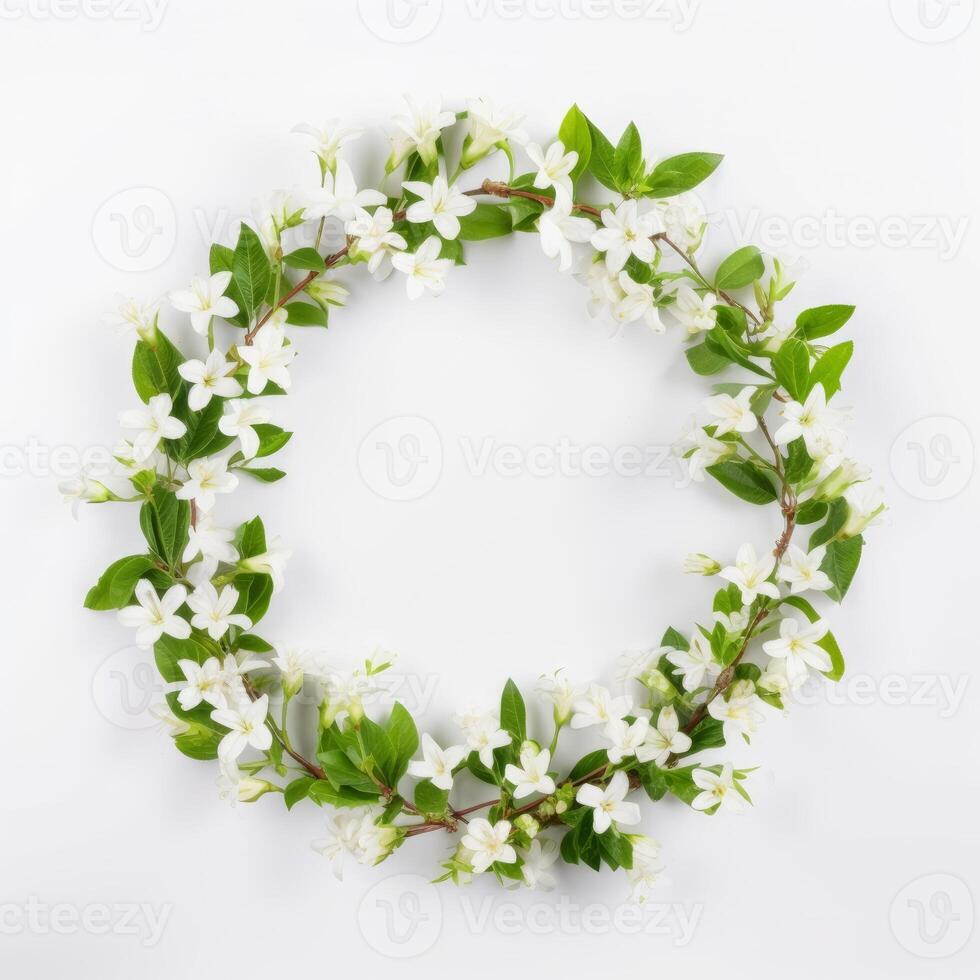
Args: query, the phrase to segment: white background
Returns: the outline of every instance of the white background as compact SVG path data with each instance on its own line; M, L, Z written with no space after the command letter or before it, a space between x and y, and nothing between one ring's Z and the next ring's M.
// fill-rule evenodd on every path
M875 977L969 977L978 952L971 895L980 896L975 583L977 530L972 441L976 440L977 96L980 23L970 23L973 4L832 0L819 4L709 0L690 7L597 2L395 4L393 21L379 2L169 2L158 25L144 0L122 6L4 0L0 39L4 236L2 447L4 662L0 965L8 977L187 977L398 970L400 976L612 974L628 970L816 978L833 969ZM315 167L293 123L339 117L368 131L352 156L364 181L381 171L384 125L404 92L439 93L455 108L474 93L521 105L535 139L549 139L572 100L614 135L633 117L651 158L694 148L724 152L727 162L700 193L714 215L708 261L749 240L775 247L787 227L810 268L789 306L855 302L857 352L843 398L855 408L854 453L872 465L891 505L886 526L870 531L863 567L844 608L829 611L850 666L845 684L773 719L735 761L762 766L752 781L756 805L746 816L705 818L676 803L644 806L644 830L661 840L670 878L642 935L623 917L624 879L567 868L552 894L425 886L449 841L429 834L374 871L351 867L341 885L309 847L325 816L306 804L287 815L276 798L233 809L216 799L214 766L190 762L150 725L141 660L113 616L83 611L82 595L109 560L140 547L134 510L87 507L76 525L56 495L57 475L83 452L114 444L116 410L135 404L126 376L131 347L101 323L116 293L158 297L204 269L211 235L226 241L256 195L312 182ZM261 627L264 636L319 647L351 663L380 642L399 653L408 702L441 740L453 737L449 715L466 698L491 703L508 673L528 688L542 671L565 665L575 677L612 676L617 655L706 615L711 584L678 574L681 556L693 547L729 559L743 539L765 546L774 514L753 512L709 484L680 487L670 466L642 475L510 475L468 466L464 448L668 446L706 392L686 369L679 333L656 338L638 326L616 339L586 316L582 288L553 269L531 236L470 247L444 298L408 305L397 280L378 287L348 274L353 299L328 330L300 334L293 396L272 406L296 436L282 460L291 478L273 487L247 487L223 513L241 520L258 511L294 551L287 590ZM425 456L442 459L442 476L421 499L392 503L358 467L358 450L378 423L408 416L426 420ZM157 937L139 912L133 936L115 906L141 902L167 917ZM31 917L30 903L61 912Z

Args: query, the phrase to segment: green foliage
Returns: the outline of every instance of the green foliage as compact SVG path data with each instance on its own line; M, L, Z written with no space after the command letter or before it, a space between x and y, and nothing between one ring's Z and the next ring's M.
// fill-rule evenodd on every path
M118 609L130 604L136 584L147 572L156 567L155 561L148 555L134 555L119 559L110 565L87 594L84 603L85 607L94 610L103 610Z
M778 498L778 493L768 473L764 472L755 464L747 460L725 460L706 468L707 472L727 489L741 499L757 505L770 503Z
M752 284L764 274L765 268L762 256L758 248L752 244L741 248L727 257L718 268L715 279L715 286L718 291L736 289Z
M811 341L834 333L846 324L855 311L855 307L847 305L829 305L809 309L800 313L796 322L797 330L804 339Z
M703 152L689 152L672 157L660 162L644 181L643 194L655 198L668 198L688 191L699 185L713 173L723 160L723 155Z
M503 204L480 203L472 213L459 217L460 227L459 239L466 241L479 241L508 235L513 231L512 212Z
M565 147L566 152L575 151L578 155L578 159L571 173L572 180L576 180L587 170L592 152L592 142L590 124L577 105L573 105L564 118L558 132L558 137Z
M517 747L527 738L525 701L513 680L508 679L502 693L500 707L500 725L502 729L512 735L514 743Z
M232 275L237 294L241 300L240 309L244 309L249 319L253 317L266 298L273 280L273 270L264 246L255 231L242 222L231 265Z
M142 505L140 511L140 525L151 551L162 561L165 566L172 569L177 566L187 542L190 519L190 508L187 501L177 499L173 492L158 487Z
M181 353L160 330L156 329L154 333L154 340L151 344L141 339L135 345L132 362L132 380L137 393L145 404L155 395L168 393L175 398L183 383L177 369L186 360Z
M773 370L778 381L795 400L803 400L810 387L810 356L807 344L791 338L784 341L772 359Z
M300 301L286 303L284 308L287 314L287 324L291 326L304 327L314 326L319 327L328 327L328 314L322 307L316 304Z

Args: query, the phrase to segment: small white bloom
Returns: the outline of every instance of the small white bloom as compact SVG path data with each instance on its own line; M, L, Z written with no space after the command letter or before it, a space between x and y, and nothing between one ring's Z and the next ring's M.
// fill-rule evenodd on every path
M667 654L667 659L679 669L673 673L681 675L683 689L689 692L694 691L713 682L720 672L720 667L715 661L709 645L701 633L697 632L692 637L689 651L677 650Z
M161 702L150 706L149 712L163 727L171 737L177 737L190 731L191 727L189 723L175 715L166 702Z
M306 219L334 217L345 223L355 218L358 209L374 205L384 205L387 199L383 192L373 189L358 190L355 178L349 164L342 160L338 160L334 171L325 173L323 186L310 192L304 215Z
M186 578L195 589L206 582L211 582L215 576L219 562L217 558L207 555L203 555L200 561L196 562L189 567L186 572ZM201 515L202 518L210 515Z
M209 657L202 665L191 659L180 659L178 663L187 682L178 693L178 700L182 710L189 711L204 702L215 708L226 708L228 704L228 692L227 677L221 662L215 657Z
M511 109L496 106L488 97L468 100L468 133L464 145L462 160L462 165L467 168L471 166L497 146L506 141L512 141L523 146L527 141L527 134L520 126L524 116Z
M378 688L374 678L358 671L346 674L329 673L323 686L324 701L321 705L321 724L327 728L337 720L347 715L356 722L364 715L364 698L376 692Z
M807 553L795 545L790 544L780 564L777 575L781 580L790 583L790 594L797 594L808 590L825 591L831 588L833 584L828 576L820 568L826 554L826 546L820 546Z
M133 442L134 458L139 461L148 459L157 447L162 439L180 439L186 432L186 425L171 414L173 403L170 394L164 393L150 398L145 407L120 413L119 422L122 428L139 431Z
M494 863L510 864L516 862L517 856L514 847L507 842L512 829L510 821L502 820L492 824L484 818L475 818L467 826L467 831L461 840L461 845L470 852L472 866L475 873L483 873Z
M188 541L181 559L186 563L194 560L198 555L215 558L220 561L231 563L237 561L238 553L233 544L234 530L215 526L212 515L204 513L199 516L196 526L188 527Z
M173 291L170 295L170 302L176 310L190 314L191 324L194 330L201 335L206 335L213 316L229 319L237 315L239 311L237 304L230 298L224 295L231 283L232 275L231 271L221 271L205 277L194 277L188 289Z
M218 749L219 758L224 761L235 761L250 746L260 751L267 751L272 745L272 735L265 723L268 712L268 695L263 695L254 701L240 703L232 707L215 709L211 714L211 719L230 730L221 739Z
M392 231L394 224L392 211L386 207L378 207L372 215L363 209L359 208L354 219L346 224L347 235L357 240L352 249L354 255L366 257L368 261L368 270L374 275L378 273L384 260L395 252L403 250L408 246L403 236Z
M418 779L428 778L437 788L448 791L453 786L453 771L467 754L464 746L452 746L442 749L428 733L421 736L421 747L423 759L410 762L408 769L408 774Z
M690 804L694 809L703 811L715 806L735 812L741 812L744 808L744 801L736 788L731 764L726 764L719 776L707 769L695 769L692 774L693 783L702 791Z
M624 269L619 275L619 280L622 296L612 310L614 319L621 323L632 323L642 318L646 324L654 333L661 334L665 332L665 328L660 318L659 308L656 301L653 288L649 285L635 282Z
M342 282L325 275L321 274L306 286L306 293L316 302L322 305L343 307L350 292Z
M846 434L842 427L846 417L845 412L828 407L823 384L816 384L804 402L790 401L781 406L780 415L786 420L775 432L773 437L777 444L782 445L803 437L809 456L818 460L842 449L846 441Z
M717 313L714 307L719 303L714 293L708 292L701 296L687 284L680 284L675 291L675 303L669 307L670 311L691 336L711 330L717 322Z
M585 695L574 702L571 723L573 730L599 725L606 725L611 721L622 719L628 714L632 706L632 697L628 695L613 697L608 689L591 683Z
M655 203L660 214L668 237L677 245L689 254L697 251L703 243L707 223L707 216L700 200L695 194L688 192Z
M652 762L658 766L662 766L672 754L679 755L691 748L692 740L688 735L680 731L676 711L670 704L661 708L655 727L650 726L645 741L636 751L636 758L643 763Z
M757 390L755 386L744 387L735 397L725 393L714 395L705 401L705 407L710 414L719 420L716 424L714 436L719 437L734 431L743 434L755 431L759 425L750 403Z
M441 295L445 286L445 279L453 264L452 260L440 258L442 243L438 236L433 235L427 238L414 253L401 252L392 257L392 266L406 275L406 289L409 299L417 299L427 290L434 295Z
M689 475L694 482L704 482L707 468L715 464L735 452L736 448L732 443L723 441L710 436L704 429L699 427L692 433L691 438L696 448L687 459Z
M787 677L792 688L796 689L806 681L810 667L822 672L830 671L832 667L831 655L818 644L828 633L828 626L822 620L802 626L798 620L786 617L780 621L780 637L763 643L763 650L771 657L785 660Z
M758 686L763 690L781 696L785 695L792 690L786 668L786 658L774 658L769 661L758 682Z
M559 271L566 272L572 267L573 256L572 243L584 243L590 240L595 227L591 220L572 214L572 201L568 193L560 187L556 193L553 206L539 217L537 225L543 252L549 258L559 257Z
M120 298L120 303L115 313L108 315L107 320L110 325L115 327L121 336L134 333L145 342L150 343L154 340L158 314L159 303L155 301L151 302L138 300L131 298Z
M750 605L760 594L776 600L780 597L779 588L773 583L768 581L775 567L775 557L769 552L759 558L753 545L744 543L738 550L734 565L723 568L719 574L723 578L739 587L743 604Z
M247 383L248 391L254 395L262 394L269 380L283 389L289 389L291 380L287 369L295 356L295 351L291 344L286 344L285 332L283 328L287 314L281 309L276 311L255 337L252 345L241 344L238 348L238 355L250 368Z
M620 285L618 273L610 273L605 263L596 261L591 263L586 273L577 277L589 288L588 308L590 316L595 317L613 309L623 297L623 291Z
M58 490L66 502L70 503L73 516L77 517L79 503L97 503L109 501L112 496L111 491L102 483L93 479L83 470L74 477L60 481L58 485Z
M119 610L117 616L122 625L136 629L136 645L143 649L149 649L165 634L178 639L187 639L191 633L191 625L176 612L184 604L187 594L186 586L178 584L170 587L162 597L158 596L155 588L148 579L140 579L134 591L138 605L129 606Z
M605 209L601 212L602 227L594 232L591 241L596 250L605 253L605 262L610 273L619 273L631 255L643 262L649 263L654 259L656 249L651 237L665 230L657 211L649 211L643 214L639 214L637 201L630 199L619 204L615 210Z
M567 152L562 141L554 141L545 152L539 144L530 142L525 147L527 155L538 169L534 182L535 188L544 189L553 186L570 194L572 189L571 173L578 161L578 153L574 151Z
M187 598L187 604L194 613L190 623L194 628L207 631L210 637L219 641L232 626L247 630L253 625L247 616L233 612L239 598L239 591L231 585L225 585L219 594L210 582L199 585Z
M617 771L605 787L593 784L586 784L578 788L576 796L577 802L593 809L593 826L596 834L604 834L614 823L617 827L634 825L640 822L641 815L639 806L635 803L625 801L629 788L628 778L624 772Z
M582 687L573 684L565 677L557 672L553 675L545 675L540 678L536 690L542 701L552 705L555 724L562 725L568 722L572 715L575 701L583 695Z
M251 776L243 776L235 762L221 762L219 775L216 781L218 786L219 798L229 801L232 806L239 802L254 802L267 792L273 791L277 788L267 781Z
M457 714L455 720L462 730L465 737L468 750L477 752L481 763L488 769L493 767L493 750L510 744L513 736L500 728L496 713L479 711L471 708Z
M314 142L313 150L322 162L325 169L332 172L336 165L339 151L346 145L360 137L362 132L358 129L340 127L339 120L333 119L318 127L304 123L293 127L292 132L297 133L311 137Z
M256 403L254 399L232 399L225 406L226 410L218 424L219 429L224 435L239 439L243 458L248 459L255 458L260 446L260 439L253 426L268 423L272 415L265 406Z
M242 393L242 388L239 382L230 376L237 370L237 365L228 361L223 353L215 349L208 356L206 362L196 359L188 360L178 367L179 374L192 385L188 394L188 406L194 411L199 411L209 404L213 396L224 398L234 398Z
M559 849L557 844L553 839L544 837L536 837L531 843L529 849L523 854L522 874L525 884L529 887L547 891L555 887L556 881L552 868L559 856Z
M877 523L886 508L884 501L884 492L880 486L863 483L848 488L843 495L848 507L848 516L841 533L846 537L852 537L863 532L866 528Z
M630 835L633 846L633 866L625 872L632 887L632 900L641 904L645 902L654 886L660 882L663 867L659 859L659 846L656 841L641 835Z
M409 112L393 118L399 133L391 137L392 151L385 169L389 174L402 163L410 153L417 152L428 167L437 159L437 144L443 129L453 125L457 119L455 113L441 110L441 101L437 98L417 102L408 96L404 96Z
M744 633L749 624L749 613L745 608L740 610L734 610L729 614L722 613L717 611L713 613L713 619L717 622L722 624L728 634L739 634Z
M472 213L476 208L476 202L473 198L462 193L454 183L451 187L443 176L436 176L431 184L420 181L405 181L403 187L421 199L410 204L406 211L406 219L412 223L421 223L432 222L440 235L447 240L453 240L459 235L460 229L459 217Z
M759 699L753 694L743 698L733 693L727 700L722 694L714 698L708 706L708 711L712 718L722 722L725 740L730 743L741 735L752 735L765 718L758 709Z
M348 854L361 864L372 865L387 857L398 838L399 831L395 827L379 825L375 823L382 812L380 807L373 806L368 808L335 811L329 819L326 838L315 840L310 844L315 850L331 861L331 869L336 878L341 879L344 854Z
M176 492L176 498L186 500L194 500L201 511L209 511L213 508L216 495L232 492L238 485L239 480L237 475L227 472L227 461L219 457L194 459L187 465L188 479Z
M323 676L322 669L311 652L306 650L293 648L288 648L277 651L277 656L270 661L280 670L283 689L289 697L295 696L302 688L306 677L319 678Z
M612 746L608 751L609 762L616 764L621 762L625 759L637 755L638 751L647 738L649 730L649 722L647 718L639 717L631 724L624 719L613 720L608 723L604 731L605 737L612 742Z
M546 749L538 751L532 746L524 746L520 753L520 766L508 764L505 769L505 779L515 787L514 799L522 799L535 793L543 795L548 795L554 792L556 787L553 779L547 772L552 758L550 751Z
M285 565L292 554L291 550L281 548L274 543L265 553L240 560L239 567L248 572L267 574L272 578L274 594L281 591L285 583L284 579Z
M718 573L721 567L719 563L714 559L702 553L689 553L685 558L682 565L684 572L690 574L696 574L704 576L712 576Z

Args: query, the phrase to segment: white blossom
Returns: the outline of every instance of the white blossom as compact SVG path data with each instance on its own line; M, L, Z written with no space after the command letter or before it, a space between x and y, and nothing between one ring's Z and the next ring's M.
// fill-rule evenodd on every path
M670 705L666 705L660 710L655 727L650 725L645 740L635 753L638 760L643 763L652 762L658 766L662 766L672 754L679 755L691 748L692 740L688 735L680 731L679 722L675 709Z
M144 301L131 298L121 298L116 312L107 315L107 322L116 329L119 334L124 335L135 333L139 339L152 345L155 337L158 315L159 301Z
M773 438L777 444L782 445L802 437L810 456L817 460L839 451L845 443L846 435L842 427L847 413L828 407L823 385L817 383L803 402L789 401L780 408L780 415L786 420L774 433Z
M553 839L544 837L536 837L523 855L523 860L521 869L523 880L528 887L547 891L555 887L556 881L552 868L559 856L559 847Z
M884 494L881 487L865 483L849 487L843 494L848 506L848 515L841 533L846 537L852 537L863 532L866 528L877 523L885 509Z
M674 293L676 302L668 309L691 336L711 330L717 322L717 313L714 307L719 303L714 293L708 291L702 296L686 284L679 284Z
M214 585L208 582L200 584L187 598L187 604L194 613L190 623L195 629L206 630L212 639L219 641L232 626L248 631L252 625L251 620L243 614L235 614L234 610L239 598L239 591L232 585L225 585L219 594Z
M267 751L272 745L272 735L265 723L268 713L268 695L262 695L254 701L245 701L226 708L218 708L211 712L212 720L229 729L219 742L218 753L220 759L228 762L235 761L250 746L260 751Z
M133 442L134 459L146 460L156 449L162 439L180 439L186 432L186 425L171 414L173 407L172 396L166 392L151 397L144 408L124 411L119 416L119 422L122 428L139 431Z
M595 226L591 220L572 214L572 201L567 192L560 188L556 192L553 206L539 217L537 225L543 252L549 258L559 257L559 271L566 272L572 267L573 257L572 243L584 243L590 240Z
M605 725L614 720L619 720L628 714L632 706L632 698L628 695L613 697L608 689L599 685L591 684L584 696L576 700L573 705L573 713L570 724L573 729L579 729L596 725Z
M409 762L408 774L418 779L429 779L437 788L448 791L453 786L453 771L461 762L467 753L464 746L452 746L442 749L429 734L423 734L421 738L421 748L423 759Z
M286 343L284 327L286 316L285 310L280 309L275 312L269 320L255 336L252 345L242 344L238 346L238 355L250 368L247 380L248 391L253 395L260 395L270 381L286 391L290 386L289 365L295 356L295 351L291 345Z
M750 604L760 595L775 599L780 597L779 588L773 583L768 581L775 567L776 561L775 556L768 552L759 558L753 544L744 544L738 550L734 565L723 568L719 574L724 579L738 586L741 591L742 602L746 605Z
M519 759L520 765L508 764L505 769L504 778L515 787L513 797L519 800L535 793L545 795L555 792L556 787L553 778L547 773L551 760L551 753L548 749L538 750L534 745L526 745L521 748Z
M403 250L408 246L403 236L393 231L394 224L392 211L386 207L378 207L373 214L359 208L354 219L347 223L346 230L348 235L356 240L352 251L355 256L367 258L368 271L373 275L378 274L384 261L395 252Z
M695 797L691 804L694 809L702 811L718 805L720 809L741 812L744 808L743 799L736 788L731 764L726 764L719 776L706 769L695 769L692 774L693 783L702 791Z
M618 205L615 210L605 209L601 212L602 227L594 232L591 241L596 250L605 253L605 262L610 273L619 273L631 255L643 262L650 263L653 259L656 251L652 236L663 231L662 221L655 210L639 214L637 201L629 199Z
M406 209L406 219L413 223L433 223L437 232L444 238L450 241L458 237L461 228L459 218L472 213L476 208L476 202L473 198L462 193L455 184L450 186L443 176L436 176L431 184L421 181L405 181L403 188L420 198Z
M238 553L233 544L234 536L233 530L216 526L212 515L205 513L199 516L196 525L188 527L188 541L182 556L182 561L186 563L193 561L198 555L216 558L217 560L230 563L238 560Z
M358 190L354 175L347 161L338 160L333 171L325 172L323 187L310 191L304 214L305 219L327 218L334 217L345 223L355 218L358 209L374 205L383 205L387 201L385 194L375 189Z
M493 824L483 818L475 818L468 823L466 833L461 840L461 845L470 852L470 862L475 873L484 873L494 863L510 864L516 862L518 856L513 846L507 843L512 827L509 821L501 820Z
M265 406L257 403L254 399L236 399L227 402L224 413L218 423L219 430L225 435L239 440L243 457L247 460L255 457L260 447L260 440L254 426L269 423L272 415Z
M689 692L694 691L713 682L720 672L720 668L714 659L708 643L700 633L696 632L692 638L689 651L677 650L667 654L667 659L678 669L673 673L681 675L683 689Z
M541 700L552 706L555 724L560 726L566 724L572 716L575 702L584 694L583 689L579 685L574 685L565 677L556 673L552 675L545 675L540 678L536 689Z
M386 165L386 170L389 174L402 163L411 152L418 152L426 166L430 166L437 159L437 144L443 129L453 125L457 119L454 112L442 110L440 99L434 98L418 102L408 96L404 96L409 111L402 115L395 116L393 121L400 132L391 137L392 150Z
M210 353L205 361L191 359L178 366L178 374L192 385L188 394L188 407L194 411L199 411L206 407L215 395L222 398L234 398L242 393L242 388L239 382L231 376L237 369L237 364L228 361L222 352L215 350Z
M315 126L305 123L294 126L292 132L311 137L314 143L313 149L327 171L333 171L337 163L338 153L344 146L360 137L363 132L359 129L341 127L338 119L332 119L320 126Z
M826 546L818 546L808 553L790 543L776 573L780 579L790 584L790 594L797 594L810 589L817 591L825 591L831 588L833 584L827 574L820 569L826 554Z
M284 575L286 563L292 555L292 551L277 546L274 541L272 546L264 553L243 559L239 563L239 567L246 571L270 575L273 582L273 590L275 594L281 591L285 583Z
M227 472L227 460L217 457L196 459L187 464L188 478L176 492L176 498L184 500L194 500L200 511L209 511L213 508L217 494L231 493L238 485L239 479L235 474Z
M828 627L822 620L801 626L798 620L791 618L785 618L780 621L780 634L778 639L768 641L763 644L763 650L771 657L785 660L787 677L793 690L799 687L806 681L810 667L824 673L833 669L830 654L818 644L827 635Z
M156 589L148 579L140 579L133 590L138 604L120 609L117 614L119 622L124 626L136 629L136 645L143 649L149 649L165 634L178 639L187 639L191 633L191 625L176 612L184 604L187 594L186 586L178 584L171 586L162 596L158 596Z
M470 167L499 144L510 141L523 146L527 141L527 134L520 126L524 116L511 109L497 106L488 98L469 99L467 116L468 132L463 150L462 161L463 167Z
M434 295L439 295L444 291L446 277L453 264L452 260L439 257L442 247L442 243L439 237L434 235L427 238L414 253L401 252L393 256L391 261L394 268L406 275L406 289L409 299L417 299L427 290Z
M538 143L529 142L524 149L531 161L538 169L534 179L534 186L539 189L545 189L552 186L565 192L570 196L572 189L571 173L578 161L578 153L574 151L567 152L563 143L559 140L552 143L545 152ZM590 231L593 226L590 221Z
M489 769L493 767L493 751L510 744L513 736L500 728L498 716L494 713L471 708L457 714L455 720L462 730L469 750L477 752L482 765Z
M212 318L216 316L226 319L230 319L238 314L239 309L234 300L224 295L231 283L232 275L231 271L221 271L205 277L195 276L187 289L173 291L169 296L171 304L176 310L190 314L191 325L197 333L203 335L207 334Z
M621 323L631 323L643 318L645 323L654 333L661 334L665 332L665 328L660 318L660 314L653 288L649 285L637 282L624 270L619 275L619 283L623 294L612 310L614 319Z
M755 431L758 426L758 419L751 406L751 400L757 391L756 386L746 386L734 397L725 393L714 395L705 401L705 409L718 420L715 426L714 437L720 437L731 432L743 434Z
M624 772L617 771L605 787L593 784L586 784L578 788L575 800L582 805L593 809L593 827L596 834L603 834L614 824L618 827L634 825L640 822L641 817L640 808L636 803L624 800L630 788L628 778Z
M604 731L605 737L612 742L612 746L608 751L608 758L611 763L617 764L630 757L635 756L647 738L649 730L649 720L645 717L640 717L631 723L624 719L611 720L606 726Z

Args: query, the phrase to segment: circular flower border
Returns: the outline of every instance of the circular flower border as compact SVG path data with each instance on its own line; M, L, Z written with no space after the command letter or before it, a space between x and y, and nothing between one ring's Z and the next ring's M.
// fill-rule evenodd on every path
M864 531L884 510L880 491L846 453L845 412L835 402L854 344L822 342L848 322L854 308L837 304L808 309L786 322L779 307L795 285L787 266L750 245L733 252L709 275L697 263L708 222L693 189L717 169L721 156L695 151L648 164L632 122L615 144L574 105L547 149L528 140L518 115L480 98L458 113L412 99L396 122L382 186L397 182L397 190L359 189L341 150L360 133L337 125L296 127L314 142L321 186L303 195L277 193L242 226L235 248L211 245L209 273L168 298L207 344L207 355L186 357L160 329L158 304L126 300L116 323L136 336L131 376L143 406L119 417L133 437L116 448L118 486L84 472L61 487L74 502L137 502L146 549L113 562L85 598L88 609L113 610L153 655L170 694L158 710L181 753L221 762L220 791L234 802L280 794L290 809L305 799L333 809L329 836L313 846L338 862L345 853L375 865L410 838L433 831L460 833L439 880L461 881L490 870L501 880L548 887L556 861L625 870L640 901L661 874L657 843L636 832L642 811L628 795L640 789L655 801L671 795L703 814L744 806L746 770L691 759L711 749L748 740L764 716L815 671L837 681L845 669L839 645L805 592L843 600L860 561ZM349 674L327 667L305 651L275 648L253 631L282 585L289 552L268 541L258 516L233 530L214 523L215 499L235 489L241 475L271 483L286 474L263 463L293 435L274 424L265 399L288 391L295 350L289 329L324 325L349 294L332 270L363 265L379 281L396 270L410 298L439 293L468 243L521 232L537 234L544 254L587 283L591 312L623 325L641 321L658 334L673 320L687 335L686 361L698 376L726 375L706 401L707 424L695 423L676 448L696 482L711 477L743 502L778 507L782 523L774 548L743 545L729 564L698 553L685 559L685 571L722 579L709 616L687 633L669 627L656 648L626 657L624 691L572 684L561 672L541 678L536 692L553 710L549 740L529 731L524 696L508 679L497 710L469 707L456 716L461 742L445 747L419 729L401 703L380 719L365 710L391 658L377 654ZM602 744L561 768L555 760L565 730L598 729ZM297 735L288 710L308 684L317 692L316 732ZM460 189L463 173L497 152L509 162L509 177ZM492 800L460 806L457 792L463 775L496 788ZM324 255L326 221L343 225L344 245ZM465 130L454 169L443 134L460 123ZM522 148L534 168L518 175L514 148ZM216 323L231 343L217 342Z

